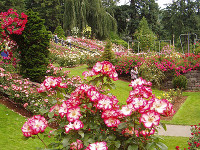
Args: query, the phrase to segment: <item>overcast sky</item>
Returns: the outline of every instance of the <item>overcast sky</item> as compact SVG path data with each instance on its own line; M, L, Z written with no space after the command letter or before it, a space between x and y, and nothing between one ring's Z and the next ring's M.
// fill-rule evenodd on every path
M172 3L172 0L157 0L156 2L158 3L159 7L164 8L166 6L163 4L167 4ZM127 2L131 0L120 0L120 4L118 5L124 5L126 1Z

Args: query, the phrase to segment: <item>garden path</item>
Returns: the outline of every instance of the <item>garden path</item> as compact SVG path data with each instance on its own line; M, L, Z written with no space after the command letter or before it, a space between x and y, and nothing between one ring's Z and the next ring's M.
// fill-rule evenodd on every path
M166 125L167 131L165 131L161 126L158 130L158 135L169 136L178 136L185 137L189 137L191 136L191 132L190 130L191 126L177 125Z

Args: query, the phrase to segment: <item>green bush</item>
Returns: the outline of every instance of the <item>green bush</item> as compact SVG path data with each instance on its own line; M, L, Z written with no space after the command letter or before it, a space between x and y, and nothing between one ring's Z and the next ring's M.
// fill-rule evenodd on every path
M119 35L114 32L110 32L110 36L111 42L117 44L118 45L122 45L124 47L128 48L128 43L120 38L121 37L117 36Z
M88 68L92 68L96 63L96 62L100 61L100 59L97 55L93 57L88 55L86 61L87 66L88 64Z
M111 62L112 60L113 58L114 60L114 52L112 50L112 44L110 40L108 40L105 47L101 57L101 61L107 61Z
M187 79L184 75L181 75L174 77L173 82L172 80L173 86L175 89L177 88L185 90L187 87Z
M12 35L11 38L16 41L18 45L18 49L17 50L20 54L19 56L20 60L19 64L20 74L25 78L30 78L30 80L34 81L39 82L43 81L46 75L47 65L48 67L49 62L48 58L49 52L48 48L50 43L50 38L49 34L44 25L44 20L40 19L40 18L37 13L33 12L32 10L28 10L26 14L28 15L28 21L24 30L21 35Z
M153 87L156 87L161 88L161 85L164 79L165 79L165 75L164 72L157 68L155 64L152 63L151 65L150 62L148 66L145 62L144 64L140 66L139 71L139 76L148 81L152 82Z
M57 26L54 32L55 33L57 33L58 37L59 39L60 37L60 39L65 37L65 35L64 37L65 33L61 26Z

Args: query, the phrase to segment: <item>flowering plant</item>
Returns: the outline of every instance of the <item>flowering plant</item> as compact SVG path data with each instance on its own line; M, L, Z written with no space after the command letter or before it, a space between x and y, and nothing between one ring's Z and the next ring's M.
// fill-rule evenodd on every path
M174 111L171 104L165 99L159 100L152 94L151 83L141 78L131 82L130 86L133 88L127 99L127 105L119 106L117 98L109 93L108 92L107 88L112 88L112 80L117 81L118 76L113 65L106 61L101 62L97 62L91 71L82 73L85 78L90 77L91 80L81 84L73 91L69 97L66 96L64 92L61 92L60 88L67 88L67 86L61 87L61 81L59 77L55 78L49 77L42 83L38 91L42 93L46 92L48 96L48 105L53 105L48 111L44 111L43 115L49 118L48 123L56 122L57 124L56 130L51 131L49 135L55 138L56 142L49 144L48 148L58 149L62 148L67 149L81 149L92 150L96 149L100 150L115 149L122 149L127 150L161 148L166 149L168 148L153 135L157 132L157 127L160 123L160 115L164 115L166 116L173 115ZM51 97L56 95L56 99ZM22 131L24 133L23 128Z
M188 146L187 150L188 149L194 150L198 150L200 146L200 122L199 125L191 125L191 136L188 141L189 148ZM177 150L181 150L179 146L176 146L176 148ZM183 149L185 150L187 149L186 148Z
M28 16L24 13L22 11L21 16L18 14L16 10L10 9L6 12L1 12L0 15L0 45L4 45L5 43L5 49L0 49L0 51L4 50L3 51L8 54L8 57L5 57L4 60L6 62L12 63L13 66L16 66L18 60L15 57L19 54L14 53L14 49L17 45L16 46L16 42L11 39L10 38L11 35L16 34L18 35L21 34L25 27L25 25L27 22L27 18Z

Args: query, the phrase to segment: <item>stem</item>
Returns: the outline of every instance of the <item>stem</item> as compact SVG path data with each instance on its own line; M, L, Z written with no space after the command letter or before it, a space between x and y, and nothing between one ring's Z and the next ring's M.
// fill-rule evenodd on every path
M47 146L44 142L39 136L37 133L38 138L42 141L42 142L45 146L46 149L47 147Z

